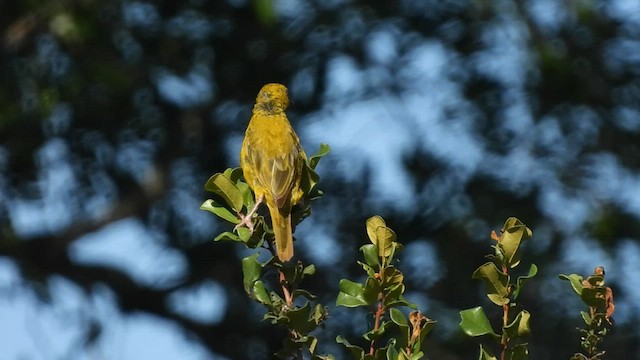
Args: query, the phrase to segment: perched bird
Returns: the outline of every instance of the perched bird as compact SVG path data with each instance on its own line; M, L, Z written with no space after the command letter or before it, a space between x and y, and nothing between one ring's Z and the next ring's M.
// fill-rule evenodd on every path
M291 218L291 208L303 197L303 192L300 188L301 174L306 158L298 137L288 121L285 111L288 105L288 96L287 89L283 84L271 83L263 86L257 95L256 102L253 108L253 114L246 131L240 154L240 162L244 177L247 183L254 192L256 197L256 204L235 228L245 225L252 229L251 217L260 203L265 202L270 212L275 239L277 257L282 261L289 261L294 254Z

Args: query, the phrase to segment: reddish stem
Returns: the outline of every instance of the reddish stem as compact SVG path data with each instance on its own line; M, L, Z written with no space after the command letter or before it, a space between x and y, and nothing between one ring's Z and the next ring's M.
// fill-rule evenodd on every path
M506 351L508 343L508 339L504 333L504 330L503 332L501 342L502 351L501 354L501 360L505 360L506 358ZM503 304L503 330L508 324L509 303L507 303L508 304ZM503 264L502 269L503 273L508 274L508 267L504 265Z
M286 303L288 307L293 307L293 299L288 285L284 274L282 271L279 271L279 279L282 289L285 300Z
M381 291L378 296L378 305L377 309L375 313L374 328L373 330L376 331L379 329L382 316L383 316L386 309L385 308L383 304L384 296L384 295ZM374 346L375 340L371 340L369 354L373 356L375 351L375 347Z

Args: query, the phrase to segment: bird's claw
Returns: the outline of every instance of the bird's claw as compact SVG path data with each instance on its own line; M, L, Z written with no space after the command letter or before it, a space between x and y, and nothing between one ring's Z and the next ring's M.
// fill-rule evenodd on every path
M252 214L249 214L245 215L241 213L236 214L238 215L241 221L233 228L234 232L238 232L236 231L243 226L246 226L253 234L254 226L254 225L251 218L252 218Z

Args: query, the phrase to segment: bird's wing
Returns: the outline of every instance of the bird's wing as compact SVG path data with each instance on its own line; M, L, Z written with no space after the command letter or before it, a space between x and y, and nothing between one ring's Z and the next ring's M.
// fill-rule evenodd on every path
M256 171L251 171L255 176L256 183L264 192L269 194L273 199L277 207L281 208L285 206L289 198L294 184L296 153L295 149L285 154L273 157L267 157L261 152L254 149L249 150L245 162Z
M271 176L269 188L274 198L276 204L280 209L285 205L289 198L294 184L295 170L295 164L296 158L294 149L283 156L275 158L269 161L269 165L271 168Z

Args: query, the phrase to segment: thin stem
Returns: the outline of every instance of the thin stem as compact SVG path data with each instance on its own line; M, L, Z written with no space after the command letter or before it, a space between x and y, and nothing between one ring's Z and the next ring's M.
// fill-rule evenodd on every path
M293 297L292 297L289 285L287 283L286 278L283 272L279 270L279 281L282 288L283 293L285 300L286 303L289 308L293 307Z
M286 280L284 273L280 270L278 270L279 274L279 281L282 288L283 296L284 296L287 307L292 308L293 306L293 296L292 298L290 287ZM299 337L299 335L294 329L289 329L290 338L295 339ZM303 359L302 349L298 348L295 358L301 360Z
M384 296L383 292L381 291L378 296L378 305L377 309L375 313L374 327L374 331L377 331L379 329L382 316L383 316L386 309L385 308L383 304ZM373 356L375 351L375 346L374 348L375 340L371 340L369 354Z
M506 352L508 344L508 340L507 336L503 330L501 341L501 360L505 360L506 358ZM503 322L503 329L508 325L509 303L505 304L503 304ZM508 267L504 265L502 265L502 269L503 273L508 274Z

